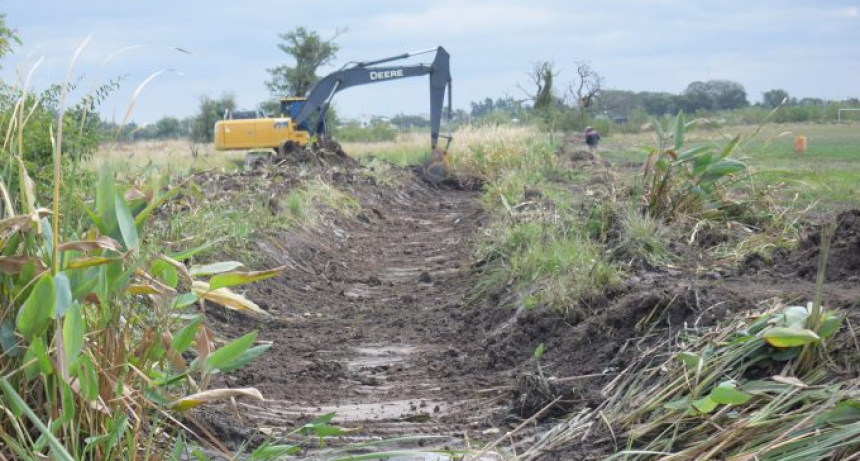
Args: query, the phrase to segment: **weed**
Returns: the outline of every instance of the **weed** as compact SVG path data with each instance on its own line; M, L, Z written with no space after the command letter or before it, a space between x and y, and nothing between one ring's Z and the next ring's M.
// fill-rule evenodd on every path
M734 203L729 200L726 190L726 182L735 175L746 171L747 167L744 163L730 157L740 142L740 137L736 136L716 152L709 144L685 149L685 134L696 122L685 122L683 113L679 113L672 121L670 126L665 127L658 121L654 122L657 138L657 146L650 149L643 175L643 194L649 214L658 219L671 220L681 214L702 214L708 216L716 216L722 214Z
M11 188L0 179L3 198L0 250L0 297L3 306L0 310L0 386L3 392L0 422L0 457L20 459L137 459L142 452L157 458L167 457L161 441L147 435L172 433L177 414L215 400L238 397L262 398L256 389L208 389L212 376L242 367L266 351L270 344L255 344L255 331L217 348L202 318L192 306L212 302L234 309L266 314L253 303L230 288L277 275L282 269L258 272L238 271L238 263L214 264L201 271L181 263L198 250L168 255L147 252L147 222L155 211L179 192L179 188L122 188L109 168L103 168L95 183L87 183L91 175L64 177L64 167L77 172L78 154L64 162L63 130L84 129L60 123L53 138L53 174L37 184L30 175L23 156L26 151L23 135L12 143L9 134L3 139L4 178L14 178L18 187ZM29 116L23 110L28 97L25 83L18 102L5 120L22 134ZM66 122L64 86L56 117ZM39 194L37 186L51 186L52 194ZM96 190L94 200L84 194ZM38 207L45 199L52 207Z
M620 229L618 241L613 250L613 259L632 263L640 259L653 267L659 267L669 262L673 257L666 246L668 229L663 222L641 211L636 205L622 211L619 221Z

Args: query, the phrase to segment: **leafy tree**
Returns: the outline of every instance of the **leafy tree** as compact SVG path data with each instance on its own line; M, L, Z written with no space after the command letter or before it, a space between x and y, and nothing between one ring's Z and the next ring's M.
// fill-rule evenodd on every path
M641 95L641 101L642 107L648 114L660 116L668 114L673 114L678 112L678 97L672 94L663 92L643 92Z
M182 133L182 126L179 120L174 117L163 117L155 123L156 136L161 139L170 139L179 137Z
M763 102L764 106L771 108L775 108L781 105L785 101L789 101L789 95L787 91L780 89L773 89L763 93Z
M292 65L283 65L266 70L271 74L271 79L266 84L272 95L276 97L287 95L293 95L302 96L307 94L310 89L319 79L316 73L318 68L332 62L336 57L339 47L334 41L345 31L338 31L328 40L323 40L317 32L308 30L301 26L289 32L278 35L282 42L277 45L279 49L290 56L296 62Z
M743 86L739 83L726 80L712 80L708 82L714 98L715 104L717 110L732 110L750 106L747 98L747 94Z
M193 119L190 136L191 141L195 143L207 143L213 141L214 133L214 126L217 121L221 120L226 110L234 111L236 107L235 96L232 94L226 93L218 99L213 99L207 96L201 96L197 115Z
M17 35L15 30L9 29L6 24L6 18L5 14L0 13L0 60L13 49L11 48L16 44L20 45L21 41Z
M742 108L749 105L744 87L739 83L727 80L710 80L705 82L697 81L690 83L679 99L679 104L684 111L691 113L701 110L707 111L718 110L730 110Z

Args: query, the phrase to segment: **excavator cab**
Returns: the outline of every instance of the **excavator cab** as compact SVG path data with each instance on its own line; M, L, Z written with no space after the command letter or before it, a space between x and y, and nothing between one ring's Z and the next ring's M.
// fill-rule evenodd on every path
M305 97L287 97L281 99L280 104L281 117L287 117L293 120L296 120L303 107L307 100ZM296 125L298 130L309 131L309 126L307 120L306 120Z

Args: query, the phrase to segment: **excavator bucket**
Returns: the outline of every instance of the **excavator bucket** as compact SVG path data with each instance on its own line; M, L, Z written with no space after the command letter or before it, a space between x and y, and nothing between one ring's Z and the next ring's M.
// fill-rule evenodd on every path
M422 166L422 175L424 179L432 183L439 183L447 178L449 169L450 161L447 151L436 148L431 153L428 159Z

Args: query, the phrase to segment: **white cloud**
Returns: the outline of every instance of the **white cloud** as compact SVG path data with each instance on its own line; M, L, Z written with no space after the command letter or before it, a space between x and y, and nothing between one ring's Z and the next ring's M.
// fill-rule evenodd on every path
M838 11L838 15L840 16L847 17L860 17L860 8L856 7L847 7L849 8L845 8Z

